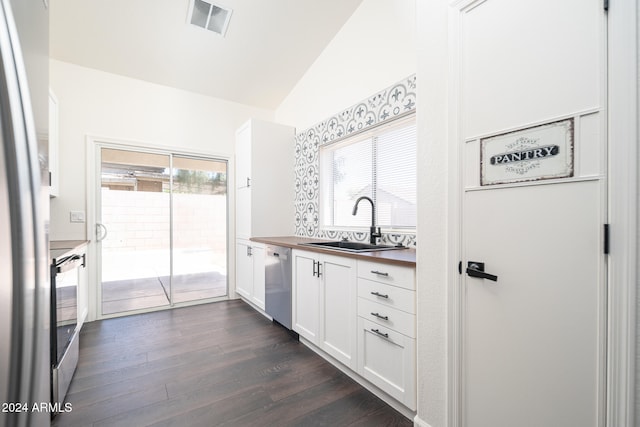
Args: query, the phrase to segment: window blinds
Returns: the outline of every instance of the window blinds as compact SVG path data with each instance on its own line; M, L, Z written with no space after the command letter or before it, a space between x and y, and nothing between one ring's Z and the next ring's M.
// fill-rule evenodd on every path
M376 224L385 228L416 228L416 129L414 119L379 128L370 133L335 144L322 147L320 155L321 169L321 196L320 200L322 225L326 227L368 227L371 223L371 208L369 203L364 202L360 204L357 216L352 215L353 206L359 196L370 196L376 204Z

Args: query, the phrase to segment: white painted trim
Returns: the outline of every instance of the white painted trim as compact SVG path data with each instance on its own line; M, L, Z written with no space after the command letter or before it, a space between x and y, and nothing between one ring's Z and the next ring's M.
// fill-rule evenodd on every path
M484 3L484 1L459 1L449 7L448 30L449 73L448 94L449 103L447 115L448 119L449 162L448 175L449 212L447 225L449 236L449 261L455 264L448 266L453 270L448 279L448 341L448 402L447 414L449 427L462 427L464 401L463 400L463 320L464 312L463 308L462 277L457 271L456 259L459 263L463 259L461 234L462 222L463 179L462 158L462 127L459 108L461 104L461 39L461 14Z
M577 120L577 119L597 113L604 112L602 108L595 107L568 114L551 117L541 120L513 127L505 128L501 130L489 133L476 135L466 138L465 141L467 143L486 138L499 135L528 129L528 128L540 126L554 122L561 121L573 118ZM578 129L577 123L575 127L575 129Z
M472 192L509 188L528 187L535 186L559 184L574 183L579 182L600 181L606 179L606 175L585 175L583 176L568 178L562 178L545 180L520 182L505 184L501 184L482 186L472 186L464 188L464 192Z
M101 274L100 268L97 262L95 233L96 215L95 204L96 184L96 169L95 143L88 137L86 137L86 190L86 204L85 208L86 212L86 239L90 241L87 247L88 269L88 309L89 309L87 321L92 321L97 320L97 312L99 301L99 295L97 295Z
M414 426L419 427L431 427L428 423L423 420L417 415L416 415L413 420L414 422Z
M607 386L608 392L606 425L611 427L636 425L640 415L635 413L635 385L638 380L635 376L636 346L636 307L637 265L638 171L638 81L638 1L612 1L608 13L608 94L609 98L608 119L609 159L609 221L611 225L611 237L609 263L609 332Z

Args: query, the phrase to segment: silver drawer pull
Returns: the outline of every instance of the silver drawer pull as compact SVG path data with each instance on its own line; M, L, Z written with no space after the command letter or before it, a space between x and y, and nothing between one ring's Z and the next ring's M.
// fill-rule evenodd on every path
M374 312L376 313L372 312L371 311L371 315L375 317L379 318L383 320L389 320L388 316L384 316L379 314L380 313Z
M380 294L380 293L376 291L372 291L371 294L376 296L379 297L388 299L389 297L389 295L385 294Z
M385 338L387 338L390 336L386 333L383 333L381 332L377 329L371 329L372 332L376 333L376 334Z
M381 272L376 270L372 270L371 273L382 276L388 277L390 275L386 272Z

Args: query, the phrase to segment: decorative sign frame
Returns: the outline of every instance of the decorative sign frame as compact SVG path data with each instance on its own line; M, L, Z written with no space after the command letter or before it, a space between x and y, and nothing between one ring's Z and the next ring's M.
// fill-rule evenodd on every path
M574 119L570 118L565 120L557 121L488 137L480 139L480 185L483 186L572 177L574 173Z

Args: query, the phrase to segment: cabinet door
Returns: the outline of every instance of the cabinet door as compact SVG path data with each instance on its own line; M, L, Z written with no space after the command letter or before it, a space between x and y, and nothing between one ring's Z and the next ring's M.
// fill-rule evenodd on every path
M248 239L252 237L251 216L252 203L251 202L251 188L244 187L237 190L236 195L236 238Z
M358 367L357 372L366 379L402 403L410 409L415 411L416 405L415 354L415 340L385 327L359 317L358 322Z
M249 124L239 129L236 134L236 157L235 161L236 167L236 188L245 188L250 185L251 171L251 137L252 139L251 131L251 127Z
M260 308L264 310L265 308L265 250L263 246L256 245L252 245L252 250L251 250L253 262L253 285L252 302Z
M49 145L49 162L50 184L50 197L57 197L59 193L59 123L58 100L50 88L49 93L49 133L48 137Z
M317 345L319 332L320 283L318 279L313 273L316 269L314 263L316 261L312 254L303 252L293 251L293 329L305 338Z
M351 369L356 369L356 312L357 278L356 261L351 259L340 257L322 256L320 270L322 284L321 289L321 342L320 347L329 354Z
M250 299L253 292L253 262L250 253L250 246L247 242L238 241L236 247L236 292L240 295L248 299Z

